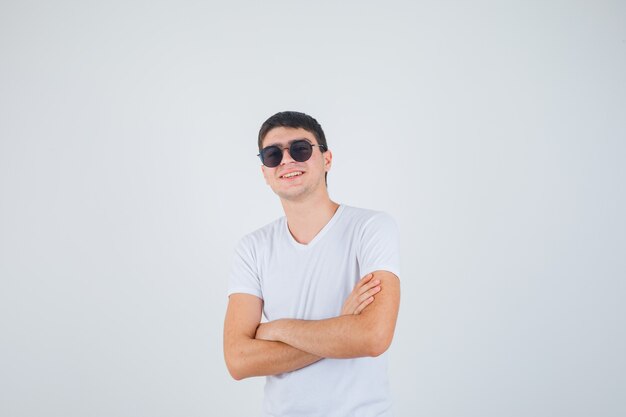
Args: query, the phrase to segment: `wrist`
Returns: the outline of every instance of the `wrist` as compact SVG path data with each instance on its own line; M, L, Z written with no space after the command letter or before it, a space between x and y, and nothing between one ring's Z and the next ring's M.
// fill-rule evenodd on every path
M287 324L287 319L279 319L272 322L271 335L273 340L282 342L283 329L284 329L286 322Z

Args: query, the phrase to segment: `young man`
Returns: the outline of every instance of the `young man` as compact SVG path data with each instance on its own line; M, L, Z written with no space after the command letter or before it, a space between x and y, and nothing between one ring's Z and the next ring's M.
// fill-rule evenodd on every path
M229 302L224 325L224 355L229 372L237 380L253 376L266 376L264 411L266 416L373 416L391 416L391 406L388 385L386 351L392 341L400 302L398 231L394 222L387 214L338 204L329 198L325 179L333 161L322 128L314 118L300 112L281 112L269 118L261 127L258 139L263 174L267 183L280 198L285 216L244 237L237 246L229 284ZM260 323L263 314L268 321Z

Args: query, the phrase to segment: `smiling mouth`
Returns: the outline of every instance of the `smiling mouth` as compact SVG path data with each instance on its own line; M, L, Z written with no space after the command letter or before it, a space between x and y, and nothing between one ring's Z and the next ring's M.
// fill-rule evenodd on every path
M287 179L294 178L300 176L304 174L304 172L300 171L296 171L294 172L290 172L279 177L283 179Z

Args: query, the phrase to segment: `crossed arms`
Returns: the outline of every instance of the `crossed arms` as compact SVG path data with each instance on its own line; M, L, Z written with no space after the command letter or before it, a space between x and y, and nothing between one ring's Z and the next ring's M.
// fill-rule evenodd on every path
M341 315L330 319L312 320L282 319L266 323L260 323L263 305L263 301L257 297L247 294L234 294L230 295L224 326L224 354L228 369L233 378L237 380L254 376L273 375L296 370L309 365L323 358L351 358L381 355L390 345L393 337L400 301L400 286L398 278L392 273L387 271L376 271L360 280L344 304Z

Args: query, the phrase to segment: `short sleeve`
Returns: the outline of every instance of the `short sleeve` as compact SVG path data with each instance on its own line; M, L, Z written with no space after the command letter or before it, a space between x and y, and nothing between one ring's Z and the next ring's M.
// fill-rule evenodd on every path
M234 293L244 293L253 295L263 299L258 271L255 260L254 253L254 249L251 239L244 238L239 241L236 247L234 253L229 280L228 291L228 296Z
M385 270L391 272L397 276L400 277L399 244L399 231L396 223L391 216L383 212L379 212L370 218L364 225L360 236L359 249L357 254L361 277L377 270Z

